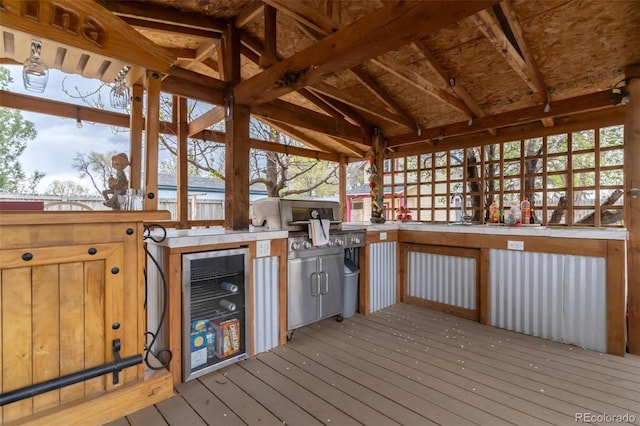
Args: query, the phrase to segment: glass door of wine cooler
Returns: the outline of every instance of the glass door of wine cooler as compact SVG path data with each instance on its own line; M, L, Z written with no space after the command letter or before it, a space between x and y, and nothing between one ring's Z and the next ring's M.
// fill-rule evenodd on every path
M187 381L247 357L246 348L246 325L247 321L246 300L246 293L248 285L248 248L235 249L186 254L182 255L183 344L183 380Z

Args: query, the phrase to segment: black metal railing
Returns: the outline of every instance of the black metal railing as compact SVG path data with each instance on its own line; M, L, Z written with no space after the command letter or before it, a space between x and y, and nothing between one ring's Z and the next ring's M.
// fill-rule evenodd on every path
M67 386L107 374L113 373L113 384L119 384L119 372L126 368L142 363L142 355L138 354L122 359L119 354L120 348L120 339L114 339L112 347L115 361L67 375L0 394L0 406L2 406Z

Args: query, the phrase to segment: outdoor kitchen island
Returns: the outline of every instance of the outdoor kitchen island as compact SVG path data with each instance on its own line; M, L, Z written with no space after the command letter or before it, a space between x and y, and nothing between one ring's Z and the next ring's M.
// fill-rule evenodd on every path
M364 315L401 302L427 307L499 327L619 355L625 354L625 325L624 316L626 279L623 265L627 234L625 229L553 229L541 227L455 226L408 222L391 222L386 224L343 223L343 230L366 228L366 241L360 252L359 312ZM172 351L171 371L176 384L183 381L181 373L182 345L181 254L244 247L249 249L249 287L247 294L249 357L286 343L287 329L287 231L252 227L246 231L233 231L216 228L184 230L168 230L166 241L149 245L152 253L164 267L169 285L166 333L158 339ZM149 329L157 319L150 297L149 308ZM154 287L153 269L149 266L150 292Z
M623 356L626 343L625 315L627 279L625 271L626 244L629 233L624 229L517 227L478 225L469 226L410 222L390 222L383 224L367 224L366 245L361 257L361 282L359 312L366 314L400 302L423 306L510 330ZM344 224L343 228L362 227L362 223Z

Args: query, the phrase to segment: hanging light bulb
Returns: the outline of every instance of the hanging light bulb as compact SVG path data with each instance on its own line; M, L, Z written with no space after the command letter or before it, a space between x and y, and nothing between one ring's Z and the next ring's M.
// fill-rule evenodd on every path
M26 90L38 93L43 93L47 85L49 69L40 57L42 45L41 41L36 40L32 40L31 45L31 56L24 61L23 68L23 82Z
M80 129L83 127L82 119L81 121L80 114L80 110L78 107L77 111L77 115L76 126L79 130Z

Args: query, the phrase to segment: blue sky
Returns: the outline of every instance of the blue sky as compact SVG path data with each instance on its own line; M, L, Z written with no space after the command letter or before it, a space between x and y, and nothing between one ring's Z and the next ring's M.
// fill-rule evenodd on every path
M36 188L39 193L44 193L47 187L55 180L72 180L88 188L92 188L88 179L81 180L70 164L78 152L87 153L91 151L104 152L112 151L129 152L129 137L127 132L115 134L111 127L83 122L83 128L77 129L75 119L68 119L25 111L21 111L23 117L34 123L38 134L35 140L29 142L20 160L25 171L29 176L36 170L47 174ZM83 105L82 101L71 98L63 90L63 80L66 76L64 86L72 91L76 85L82 94L93 91L99 87L100 81L86 79L80 76L66 74L56 70L50 70L48 83L44 93L40 94L29 92L24 89L21 75L22 67L5 65L11 72L13 80L9 87L10 92L19 93ZM102 100L108 104L108 88L102 92Z

